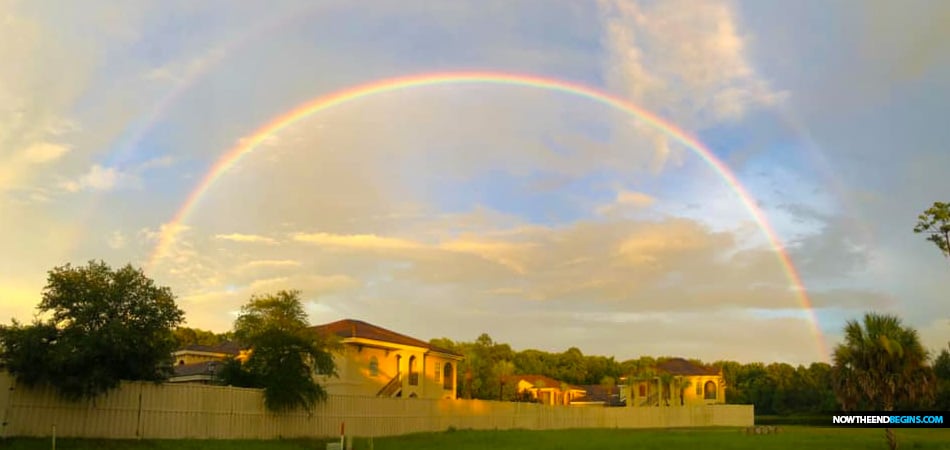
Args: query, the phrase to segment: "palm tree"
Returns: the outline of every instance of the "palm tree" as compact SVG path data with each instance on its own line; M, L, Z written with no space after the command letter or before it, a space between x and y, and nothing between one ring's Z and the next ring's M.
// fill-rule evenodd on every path
M903 326L899 317L869 313L863 317L863 325L857 321L849 321L845 327L845 341L834 349L833 381L836 398L844 410L853 410L860 407L889 412L899 407L927 406L933 400L935 381L933 370L928 364L928 354L921 344L916 330ZM888 427L886 434L890 447L896 449L896 442L892 430Z
M662 398L666 406L670 406L671 394L672 386L674 379L674 375L664 372L659 374L659 379L661 388Z
M680 406L685 406L685 392L692 384L688 379L682 376L677 376L673 378L672 384L673 388L678 391L679 395L680 402Z

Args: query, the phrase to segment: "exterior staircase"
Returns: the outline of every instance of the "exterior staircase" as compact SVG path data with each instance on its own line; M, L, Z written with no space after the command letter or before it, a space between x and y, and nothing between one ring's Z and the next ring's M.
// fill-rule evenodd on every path
M400 393L401 393L402 383L402 378L401 373L397 373L386 385L382 387L380 391L378 392L377 397L393 397Z

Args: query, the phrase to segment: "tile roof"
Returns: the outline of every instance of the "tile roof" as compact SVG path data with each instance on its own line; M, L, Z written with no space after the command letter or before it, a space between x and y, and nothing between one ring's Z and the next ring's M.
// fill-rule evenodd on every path
M597 385L582 385L578 387L586 391L585 396L572 400L572 403L593 402L602 402L608 406L618 406L625 405L624 401L620 399L620 386L615 386L608 388L599 384Z
M345 319L326 324L310 327L323 335L330 334L335 335L341 338L362 338L403 345L414 346L428 349L434 351L460 357L462 356L455 352L450 350L434 346L424 341L414 338L362 321L350 319Z
M673 358L657 364L657 370L674 375L699 376L700 375L719 375L720 371L715 368L698 365L688 361L683 358Z

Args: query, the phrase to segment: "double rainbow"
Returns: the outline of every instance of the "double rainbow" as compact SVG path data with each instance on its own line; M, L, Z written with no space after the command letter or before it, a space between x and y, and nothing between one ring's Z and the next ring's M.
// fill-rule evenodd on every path
M584 98L623 112L665 133L691 150L710 166L732 189L766 236L795 292L802 307L807 311L817 343L819 354L826 359L828 354L816 317L800 276L770 223L732 171L696 138L655 114L625 100L583 85L560 80L529 75L492 72L447 72L386 79L361 85L329 94L307 102L275 118L221 156L191 193L171 221L163 227L158 243L145 266L149 269L164 256L180 230L203 196L220 177L246 155L252 152L269 137L305 118L338 106L383 93L444 85L459 85L470 84L518 86L562 93Z

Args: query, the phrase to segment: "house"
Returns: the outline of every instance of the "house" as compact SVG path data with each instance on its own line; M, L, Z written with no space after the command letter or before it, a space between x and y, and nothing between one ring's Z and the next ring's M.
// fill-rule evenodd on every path
M573 401L586 395L586 391L579 387L567 384L546 376L540 375L513 375L504 377L503 378L504 383L511 386L515 386L515 391L520 395L529 395L534 399L542 404L555 405L569 405Z
M343 395L437 399L444 398L455 399L457 390L457 368L462 356L454 352L431 345L426 342L359 320L346 319L311 328L324 336L334 336L342 345L342 351L334 356L338 377L319 376L318 380L331 395Z
M189 345L173 353L174 362L173 374L168 381L175 383L185 382L207 384L211 382L222 365L220 363L231 357L239 357L243 354L238 343L231 342L224 342L215 346L199 345Z
M597 384L599 385L582 385L578 387L585 391L585 395L579 398L572 400L570 404L574 406L625 406L625 402L621 397L621 388L617 386L608 386Z
M621 397L626 400L627 406L635 407L650 406L690 406L725 403L725 382L720 369L699 365L682 358L673 358L657 363L655 371L621 379Z

